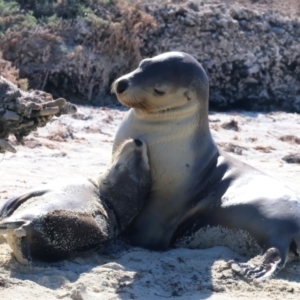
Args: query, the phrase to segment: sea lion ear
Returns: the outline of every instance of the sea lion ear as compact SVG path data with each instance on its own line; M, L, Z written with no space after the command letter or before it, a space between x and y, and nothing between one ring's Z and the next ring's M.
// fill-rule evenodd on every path
M146 58L142 60L139 64L139 68L143 68L147 66L151 61L151 58Z
M191 99L191 97L188 90L187 89L184 93L184 96L187 100L188 101L192 100Z
M112 185L111 181L108 175L108 172L104 173L102 173L102 174L98 176L97 181L99 186L101 185L105 185L107 188Z

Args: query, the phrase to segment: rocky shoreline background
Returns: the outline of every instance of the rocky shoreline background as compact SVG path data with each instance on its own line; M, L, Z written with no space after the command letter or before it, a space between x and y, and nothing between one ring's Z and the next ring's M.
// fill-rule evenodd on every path
M50 94L36 90L29 92L24 91L20 89L14 84L0 76L0 153L4 153L7 151L15 153L17 150L13 147L8 139L10 135L14 135L18 143L23 144L23 138L32 132L37 130L37 128L46 126L46 124L50 122L54 116L59 117L64 114L75 114L77 110L76 106L61 98L54 100Z
M214 109L225 109L240 108L250 110L281 110L300 113L300 7L296 0L285 1L281 10L280 1L256 0L216 1L153 1L151 5L145 1L140 2L119 0L102 1L54 1L43 6L44 1L39 1L39 5L34 1L9 1L17 5L4 9L0 14L0 29L1 75L26 88L40 89L53 94L55 98L64 97L78 103L102 105L115 102L114 96L109 97L111 83L119 76L137 67L138 63L142 58L152 56L165 51L178 50L190 53L202 63L210 79L210 107Z

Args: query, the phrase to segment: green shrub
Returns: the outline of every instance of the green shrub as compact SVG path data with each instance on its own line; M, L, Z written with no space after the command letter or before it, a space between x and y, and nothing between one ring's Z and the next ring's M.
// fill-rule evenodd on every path
M36 25L37 21L36 19L30 11L26 12L21 10L20 9L19 3L16 1L10 1L0 0L0 33L2 33L3 34L6 30L11 29L9 30L16 31L21 30L25 28L29 29Z
M19 4L15 1L10 1L0 0L0 16L2 17L6 17L20 13L19 12Z
M6 1L0 0L1 5L6 8L2 12L4 16L0 16L0 30L2 34L0 41L0 50L3 54L4 60L11 61L20 73L20 77L28 78L29 88L44 89L57 97L75 98L81 101L100 104L103 95L109 92L112 81L120 75L136 66L141 58L141 50L144 46L141 37L156 25L154 19L137 5L130 4L130 1L122 0L60 0L54 1L41 0L37 1L29 0L15 1L9 5Z

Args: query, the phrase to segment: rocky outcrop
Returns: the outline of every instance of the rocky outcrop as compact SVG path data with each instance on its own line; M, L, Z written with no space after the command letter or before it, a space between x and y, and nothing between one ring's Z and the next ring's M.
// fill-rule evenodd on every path
M270 110L277 109L300 112L300 20L295 20L269 12L261 12L247 9L237 5L199 5L195 2L190 1L183 5L168 4L164 5L146 5L145 10L154 17L158 25L157 30L146 38L145 46L142 50L142 55L151 56L165 51L176 50L188 52L197 58L203 65L210 79L210 99L211 107L219 108L238 107L255 110L265 109Z
M17 86L0 76L0 153L3 153L7 151L16 152L15 148L9 143L7 139L10 134L13 134L21 144L23 141L23 137L28 135L31 131L35 131L39 127L43 127L55 116L59 116L62 114L70 114L74 113L78 110L75 105L68 102L65 99L61 98L54 100L50 94L40 91L35 90L30 92L26 92L19 89Z
M73 19L68 19L53 17L52 23L34 28L26 28L21 31L8 31L0 41L0 48L5 59L12 62L20 71L20 76L28 78L30 87L35 89L46 90L56 97L65 97L73 101L89 104L106 105L105 99L110 92L110 86L115 79L135 67L142 58L140 50L143 46L143 42L140 36L151 28L155 27L155 22L151 16L143 11L137 6L133 6L124 1L114 1L102 4L100 2L83 17L79 16Z

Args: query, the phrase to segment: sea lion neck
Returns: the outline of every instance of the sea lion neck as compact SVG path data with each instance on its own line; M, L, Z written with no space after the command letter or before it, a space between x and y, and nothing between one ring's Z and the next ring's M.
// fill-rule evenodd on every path
M181 106L160 111L154 112L149 113L140 109L136 108L132 108L131 110L133 117L141 123L139 124L148 124L148 126L168 126L176 120L175 127L177 123L178 124L189 124L181 134L188 134L189 130L197 132L198 136L202 136L202 134L206 136L205 139L210 132L208 118L207 108L202 106L201 104L195 101L191 102ZM178 134L180 134L182 126L177 129L179 130Z

